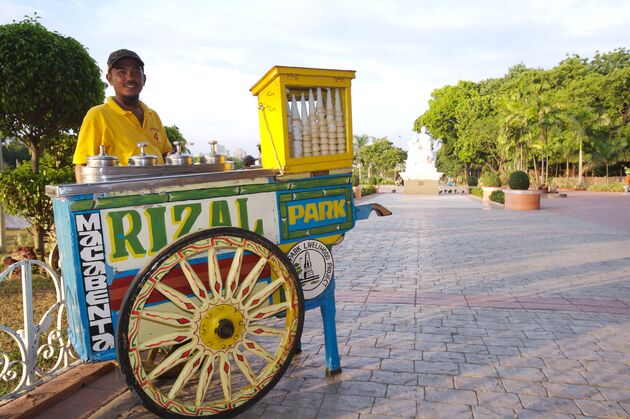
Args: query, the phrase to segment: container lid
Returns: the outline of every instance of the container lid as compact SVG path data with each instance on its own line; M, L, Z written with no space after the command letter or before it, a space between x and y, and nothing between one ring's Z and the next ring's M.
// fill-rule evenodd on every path
M137 144L140 149L140 154L132 156L128 159L130 165L146 166L153 165L157 165L158 157L154 155L146 154L145 147L149 144L142 142Z
M176 143L176 152L171 154L165 157L167 161L175 164L193 164L193 154L183 153L182 150L182 143Z
M218 141L216 140L212 140L207 143L210 145L211 152L207 155L210 156L218 156L225 157L225 155L220 153L218 153Z
M97 155L87 157L87 166L94 167L117 166L119 159L115 156L109 155L105 153L105 147L102 143L99 147L99 154Z

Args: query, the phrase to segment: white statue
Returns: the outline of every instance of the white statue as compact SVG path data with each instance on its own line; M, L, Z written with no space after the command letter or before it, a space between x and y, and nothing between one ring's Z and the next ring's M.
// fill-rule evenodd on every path
M432 139L427 133L426 127L421 127L421 133L412 138L409 143L409 149L407 163L407 168L427 164L433 165L435 158L432 149Z
M426 127L422 127L421 132L415 135L409 142L409 148L405 172L400 174L405 178L420 179L429 179L438 180L442 174L435 169L435 156L432 147L433 140L427 133Z

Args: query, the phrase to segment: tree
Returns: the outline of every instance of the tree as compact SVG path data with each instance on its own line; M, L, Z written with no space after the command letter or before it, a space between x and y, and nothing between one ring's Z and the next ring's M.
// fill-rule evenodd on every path
M42 233L52 230L53 225L52 201L45 195L45 186L49 184L57 184L70 183L74 178L74 172L72 166L67 166L60 168L55 167L55 163L51 157L45 156L42 160L40 171L36 173L32 172L29 161L23 162L15 169L0 173L0 203L7 212L27 218L31 224L31 228L41 229Z
M171 126L164 126L169 141L174 148L176 144L181 144L182 148L182 152L190 153L187 145L187 141L179 129L175 124Z
M385 137L374 140L370 145L363 148L361 154L364 160L369 167L373 167L377 172L379 177L384 177L385 173L390 170L395 169L396 165L403 163L407 157L407 152L395 146Z
M511 67L503 78L483 80L479 82L459 81L456 85L446 86L433 90L428 109L413 123L416 131L425 125L432 136L441 140L442 146L437 155L437 166L439 170L450 175L477 172L482 164L495 171L528 170L533 168L536 178L547 184L550 169L554 164L558 175L560 165L566 163L568 174L570 163L577 164L579 183L586 168L604 169L630 158L630 52L623 47L607 53L597 53L590 61L577 55L568 56L557 65L549 70L527 68L523 63Z
M354 159L356 163L358 168L358 172L359 182L361 182L362 172L364 163L363 159L363 155L362 151L364 147L366 147L373 138L365 134L361 135L354 135L353 139Z
M58 141L66 135L76 133L86 112L90 107L103 102L105 85L100 78L101 74L97 64L78 41L47 30L35 17L26 17L23 21L0 26L0 130L7 136L21 141L30 149L32 173L38 174L43 151L55 148ZM42 256L44 247L43 234L46 225L39 224L39 216L31 219L33 223L36 249ZM14 207L17 212L22 197L4 196L4 200L16 198L16 205L6 204L7 210ZM23 193L35 193L29 189L24 189Z

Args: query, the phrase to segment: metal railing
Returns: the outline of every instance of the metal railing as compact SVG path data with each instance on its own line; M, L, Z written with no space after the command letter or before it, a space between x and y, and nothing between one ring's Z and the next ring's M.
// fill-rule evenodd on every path
M23 319L23 328L16 330L0 324L0 334L7 334L15 343L19 349L19 359L15 359L15 354L0 352L0 380L5 382L5 389L0 396L0 401L13 398L20 394L33 388L45 379L55 375L70 365L71 360L75 357L71 345L63 333L63 322L66 308L62 280L51 266L38 260L22 260L11 265L0 274L0 284L17 273L21 273ZM39 321L35 322L35 313L33 301L33 274L35 270L49 278L53 282L56 295L56 302L47 309Z

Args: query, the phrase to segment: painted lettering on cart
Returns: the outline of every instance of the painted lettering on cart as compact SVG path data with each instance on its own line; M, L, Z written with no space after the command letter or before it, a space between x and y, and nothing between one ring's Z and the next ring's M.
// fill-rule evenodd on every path
M113 210L106 213L106 219L109 229L111 248L110 258L113 262L125 260L130 257L137 258L153 255L169 243L192 231L204 228L222 226L236 226L264 235L263 219L257 219L251 227L248 212L248 198L239 198L232 200L220 200L148 207L143 210L126 208L121 210Z
M343 222L347 220L347 213L345 203L345 197L326 197L292 202L287 204L288 220L288 225L289 231L299 230L327 225L334 223Z
M75 219L78 241L80 266L85 290L85 297L92 349L96 352L101 352L114 347L114 334L107 283L104 246L101 223L99 213L92 213L75 215Z

